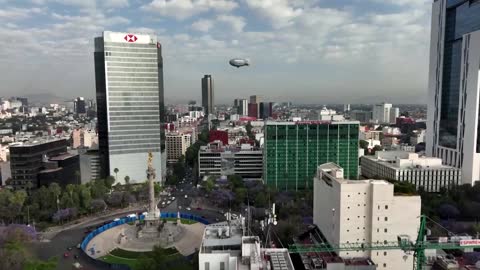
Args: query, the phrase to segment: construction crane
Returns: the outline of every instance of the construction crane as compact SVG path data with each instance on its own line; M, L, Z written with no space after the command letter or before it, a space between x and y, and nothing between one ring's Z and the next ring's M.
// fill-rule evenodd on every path
M329 252L354 251L387 250L402 250L406 252L413 252L414 256L413 267L414 270L423 270L426 262L425 250L429 249L454 250L480 248L480 239L467 239L456 241L434 242L426 240L426 233L427 229L426 224L427 216L423 215L420 218L420 226L415 243L411 241L407 235L398 235L398 241L377 243L344 243L337 245L331 245L327 243L310 245L301 245L297 244L289 245L289 253Z

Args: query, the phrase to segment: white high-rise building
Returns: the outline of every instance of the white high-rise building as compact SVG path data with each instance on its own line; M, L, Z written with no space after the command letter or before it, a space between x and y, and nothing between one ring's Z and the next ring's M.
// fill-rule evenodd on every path
M398 107L392 107L390 111L390 118L389 120L390 124L394 124L396 123L396 119L400 116L400 111Z
M386 103L380 103L382 104L377 104L373 106L373 121L379 123L390 123L390 112L392 108L392 104Z
M455 1L437 0L433 2L431 29L429 88L429 94L427 122L426 151L428 155L441 158L444 164L457 167L462 169L462 181L466 184L472 184L480 179L480 127L479 122L480 76L480 5L476 1L462 0Z
M420 215L421 201L420 196L398 196L394 194L394 185L384 180L347 180L343 178L343 168L333 163L327 163L319 166L314 181L314 222L322 232L328 242L333 245L355 243L375 243L396 242L399 235L406 235L415 242L420 223ZM413 268L413 254L407 254L401 250L369 250L365 251L339 251L339 256L344 258L363 257L370 257L380 270L407 270Z
M102 37L95 38L95 51L94 55L98 117L99 154L101 159L102 174L115 175L119 182L123 184L125 176L129 176L132 183L145 181L146 177L147 160L149 151L153 154L153 166L156 170L157 180L161 181L163 176L161 152L164 148L161 141L163 110L163 62L161 52L161 45L157 41L156 36L143 34L121 33L105 31Z
M244 116L248 116L248 100L246 99L240 99L239 102L239 107L238 114Z

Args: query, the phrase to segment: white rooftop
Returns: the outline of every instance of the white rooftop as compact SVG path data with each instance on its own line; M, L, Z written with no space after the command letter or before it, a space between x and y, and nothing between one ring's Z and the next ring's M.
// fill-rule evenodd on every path
M402 151L377 151L374 156L364 156L361 158L366 158L374 161L388 167L396 169L451 169L454 167L443 165L442 163L442 159L433 157L420 156L419 154L410 152Z

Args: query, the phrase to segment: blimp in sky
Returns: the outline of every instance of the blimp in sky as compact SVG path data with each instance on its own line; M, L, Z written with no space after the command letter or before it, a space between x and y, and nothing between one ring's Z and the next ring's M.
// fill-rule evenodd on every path
M250 64L250 60L248 59L238 58L234 58L229 61L230 65L231 65L238 68L244 66L249 66Z

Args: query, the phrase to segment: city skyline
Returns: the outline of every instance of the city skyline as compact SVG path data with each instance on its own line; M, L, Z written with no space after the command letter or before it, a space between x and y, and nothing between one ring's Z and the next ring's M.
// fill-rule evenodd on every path
M94 96L93 47L92 37L99 35L105 30L139 33L156 33L164 49L165 73L165 97L167 102L184 102L190 99L200 100L198 78L205 74L213 74L217 85L216 103L228 103L230 95L247 96L256 93L281 101L333 103L346 101L350 103L381 102L380 92L396 103L421 103L427 100L428 47L431 1L384 1L370 0L363 2L344 0L333 3L314 1L231 1L227 0L205 1L135 1L131 0L89 1L35 1L25 3L6 1L0 10L0 20L6 27L0 31L4 37L0 51L3 59L0 69L5 78L2 91L7 95L18 94L51 93L62 97L83 96L89 98ZM234 57L251 58L252 66L236 70L228 65L228 60ZM249 87L242 86L248 80ZM31 74L27 79L23 74Z

